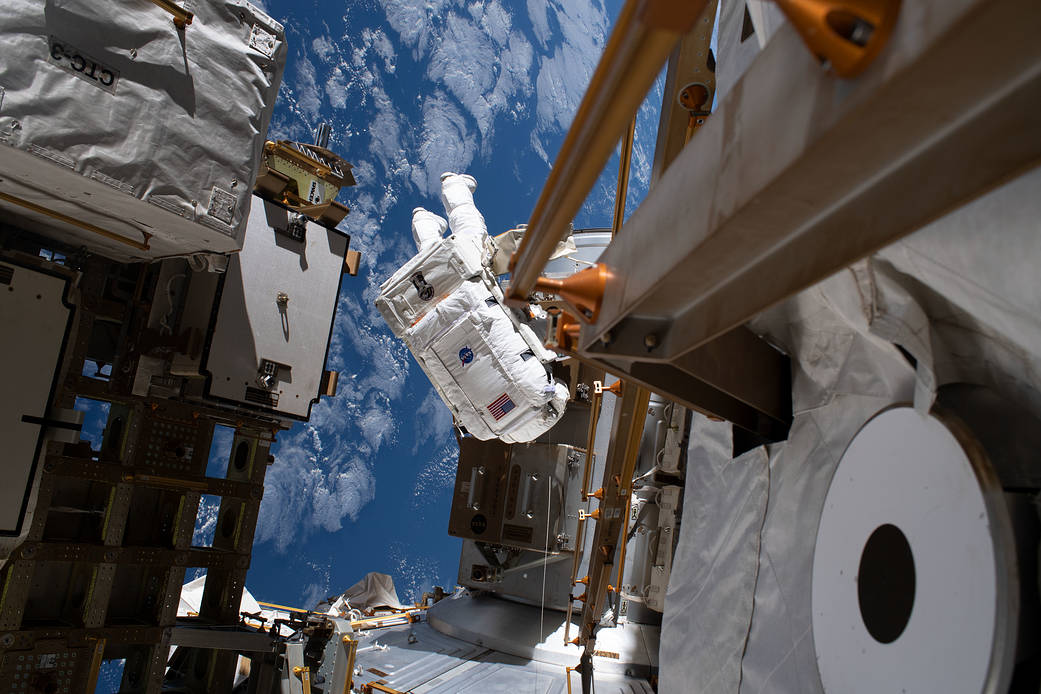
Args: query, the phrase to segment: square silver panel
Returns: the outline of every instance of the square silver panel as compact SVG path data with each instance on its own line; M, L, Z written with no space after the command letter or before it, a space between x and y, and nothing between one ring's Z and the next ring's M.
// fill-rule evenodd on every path
M232 256L219 293L219 305L202 367L208 376L207 396L300 419L309 417L311 405L318 400L349 239L344 233L310 222L304 223L304 234L294 231L293 216L286 209L254 196L241 253Z

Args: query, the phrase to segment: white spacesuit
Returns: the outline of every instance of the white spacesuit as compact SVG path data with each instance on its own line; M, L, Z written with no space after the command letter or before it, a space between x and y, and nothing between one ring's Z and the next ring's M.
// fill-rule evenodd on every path
M559 421L569 397L568 387L551 377L548 365L556 356L503 304L503 294L490 267L492 247L484 219L472 200L476 181L468 175L442 174L442 198L448 221L420 207L413 210L412 229L418 253L382 284L375 303L394 334L403 339L462 428L481 440L497 438L509 443L532 441Z

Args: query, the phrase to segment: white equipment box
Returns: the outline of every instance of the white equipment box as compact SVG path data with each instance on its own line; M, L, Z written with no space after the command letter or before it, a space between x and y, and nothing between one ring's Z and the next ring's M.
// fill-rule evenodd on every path
M43 3L36 0L5 0L0 20L0 207L3 212L71 245L82 246L122 262L203 252L223 253L240 249L253 186L286 55L283 27L245 0L201 0L193 3L194 21L179 30L168 14L151 2L105 3L82 0Z
M206 396L305 421L322 392L335 390L335 383L327 383L324 370L349 241L348 235L309 221L297 220L284 208L257 197L251 209L242 251L232 255L218 293L217 305L202 360L202 370L207 376ZM196 273L192 283L207 275Z

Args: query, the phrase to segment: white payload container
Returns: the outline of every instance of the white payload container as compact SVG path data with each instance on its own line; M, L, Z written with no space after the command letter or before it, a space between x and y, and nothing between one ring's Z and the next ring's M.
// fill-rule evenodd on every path
M203 252L224 253L240 250L265 137L287 55L283 26L246 0L199 0L189 3L194 21L179 30L171 15L152 2L98 2L94 0L3 0L0 18L0 215L15 217L41 233L124 262Z
M556 355L544 347L530 328L519 321L504 304L504 297L490 268L491 247L484 223L472 200L473 178L446 174L443 179L445 205L455 233L444 240L439 235L446 227L445 221L418 207L414 214L412 226L420 252L382 284L376 304L395 336L403 339L456 419L457 424L479 440L498 438L510 444L534 440L560 420L570 394L566 386L553 378L548 367Z

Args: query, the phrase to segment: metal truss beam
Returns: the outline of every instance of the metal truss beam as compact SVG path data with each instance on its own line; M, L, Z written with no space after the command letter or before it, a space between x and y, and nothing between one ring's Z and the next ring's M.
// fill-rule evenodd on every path
M924 0L904 5L889 46L858 80L843 81L824 72L791 26L781 27L717 110L672 164L600 259L611 271L598 321L580 332L579 351L590 358L669 362L750 319L754 315L1041 162L1041 130L1037 121L1041 102L1041 6L1034 0Z

